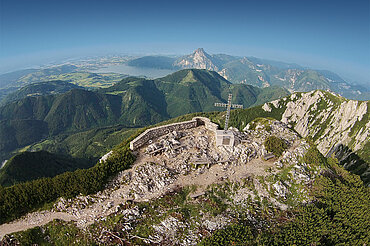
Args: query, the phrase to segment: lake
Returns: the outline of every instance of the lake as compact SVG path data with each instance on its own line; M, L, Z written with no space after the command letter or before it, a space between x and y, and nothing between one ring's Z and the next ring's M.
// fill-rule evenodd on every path
M97 73L118 73L133 76L144 76L150 78L156 78L163 77L176 71L177 70L159 69L150 68L136 67L130 66L123 64L119 65L113 65L90 71L90 72Z

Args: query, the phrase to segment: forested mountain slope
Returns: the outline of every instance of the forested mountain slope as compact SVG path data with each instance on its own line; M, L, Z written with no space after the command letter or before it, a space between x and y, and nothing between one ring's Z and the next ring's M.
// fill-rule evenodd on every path
M13 101L19 100L24 98L28 96L36 96L54 94L59 94L67 92L70 90L75 89L83 89L82 87L63 81L57 80L55 81L51 81L36 83L31 84L23 87L14 92L9 94L4 98L2 99L0 103L1 105L5 105Z
M23 182L40 178L45 177L52 177L65 172L69 171L73 171L80 168L87 168L92 167L93 163L86 160L80 159L74 159L66 156L53 154L49 153L45 151L41 151L37 152L24 152L14 156L6 163L4 167L0 169L0 185L4 186L13 185L17 183Z

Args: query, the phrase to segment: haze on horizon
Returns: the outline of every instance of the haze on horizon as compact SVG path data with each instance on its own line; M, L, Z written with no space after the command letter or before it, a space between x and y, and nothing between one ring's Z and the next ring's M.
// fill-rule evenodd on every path
M200 47L212 54L219 53L242 56L250 56L287 62L291 62L317 69L327 69L337 73L347 80L370 84L370 4L368 0L351 1L347 0L329 0L325 1L313 0L294 1L290 0L278 1L192 1L161 1L69 0L62 1L40 0L31 1L23 0L0 0L0 73L60 60L70 57L111 54L187 54Z

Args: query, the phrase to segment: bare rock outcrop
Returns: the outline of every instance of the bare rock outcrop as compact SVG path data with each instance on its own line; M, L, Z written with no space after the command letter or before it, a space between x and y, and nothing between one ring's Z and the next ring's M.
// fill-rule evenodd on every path
M320 91L313 91L306 93L295 93L288 97L269 103L264 104L261 108L265 111L270 112L275 108L285 108L281 121L289 125L293 125L295 130L303 137L309 136L313 138L320 152L325 155L332 147L339 143L349 146L352 150L356 151L362 148L369 140L370 134L369 105L369 101L362 101L348 100L333 93Z

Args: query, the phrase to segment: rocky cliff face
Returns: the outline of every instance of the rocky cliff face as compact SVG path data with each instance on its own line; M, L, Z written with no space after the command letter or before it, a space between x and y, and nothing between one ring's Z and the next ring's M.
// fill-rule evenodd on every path
M313 91L306 93L295 93L288 97L268 103L264 104L262 108L266 111L271 111L278 108L285 108L281 121L288 124L292 125L299 134L304 137L310 136L316 143L318 148L322 154L326 155L334 145L341 143L349 147L354 151L362 150L369 140L370 132L369 109L369 101L360 101L348 100L333 93L320 91Z
M360 176L364 183L370 187L370 165L368 164L363 160L356 154L352 152L349 148L341 144L339 144L332 148L329 153L329 156L336 156L334 157L338 159L340 165L344 167L347 170Z

